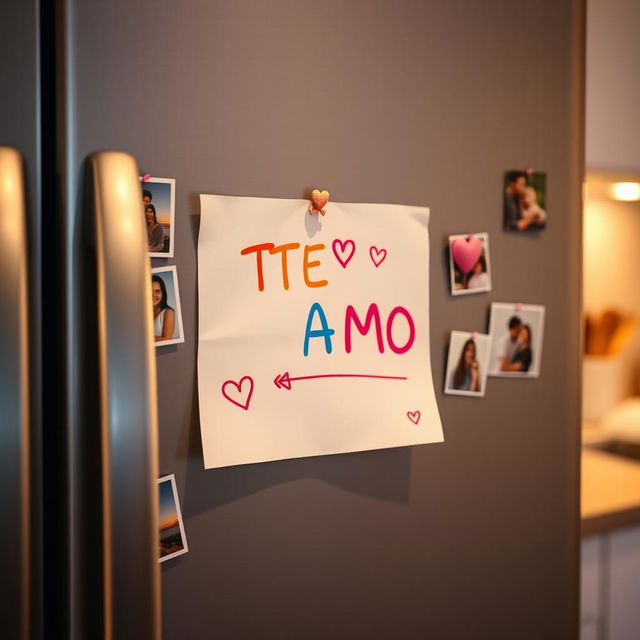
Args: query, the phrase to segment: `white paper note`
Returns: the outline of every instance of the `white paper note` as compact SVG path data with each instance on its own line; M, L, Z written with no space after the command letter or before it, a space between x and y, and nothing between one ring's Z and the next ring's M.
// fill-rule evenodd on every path
M201 195L201 221L198 250L199 320L198 378L201 428L205 467L211 468L292 458L441 442L443 434L432 383L429 343L429 209L401 205L328 203L325 217L308 214L309 201Z

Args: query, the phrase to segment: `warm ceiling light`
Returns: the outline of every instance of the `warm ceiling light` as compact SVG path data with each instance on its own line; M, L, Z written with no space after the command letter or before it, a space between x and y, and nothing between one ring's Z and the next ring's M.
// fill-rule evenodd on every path
M611 187L611 195L615 200L626 201L635 201L640 200L640 184L633 182L619 182L613 184Z

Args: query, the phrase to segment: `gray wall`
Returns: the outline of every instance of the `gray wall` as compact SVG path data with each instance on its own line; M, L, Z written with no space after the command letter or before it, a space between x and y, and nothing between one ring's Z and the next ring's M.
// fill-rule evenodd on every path
M586 162L588 170L640 173L640 122L638 115L640 108L640 81L637 66L640 55L640 3L635 0L589 0L587 17L586 94Z
M191 552L162 566L165 638L571 638L577 630L580 268L580 182L582 174L583 5L577 0L512 1L322 0L161 1L148 3L75 1L78 158L98 149L118 148L135 154L143 172L177 179L176 259L153 263L178 265L187 342L158 351L161 474L176 473ZM445 444L296 460L209 471L203 470L195 382L197 341L196 260L200 192L297 198L311 185L329 189L334 200L406 203L431 206L431 340L434 378L446 437ZM441 395L446 345L450 329L485 331L490 301L523 301L548 306L542 373L538 380L491 380L484 400ZM548 172L549 229L538 236L508 235L501 231L501 179L505 168L527 166ZM453 299L449 294L444 248L448 233L489 231L495 289L489 294Z

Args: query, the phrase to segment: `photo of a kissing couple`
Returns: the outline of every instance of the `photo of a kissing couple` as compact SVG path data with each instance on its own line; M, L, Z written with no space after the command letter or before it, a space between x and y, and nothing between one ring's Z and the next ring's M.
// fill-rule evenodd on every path
M514 231L532 231L545 229L547 222L547 213L545 209L546 189L546 174L532 171L510 170L505 173L503 199L503 226L505 230Z

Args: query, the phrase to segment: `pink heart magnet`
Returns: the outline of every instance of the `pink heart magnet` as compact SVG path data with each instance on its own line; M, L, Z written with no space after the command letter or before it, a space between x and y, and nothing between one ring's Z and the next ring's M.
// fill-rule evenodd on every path
M321 191L317 189L314 189L311 194L311 200L312 202L309 207L309 213L313 215L319 212L323 217L327 212L322 208L328 203L330 196L329 192L325 190Z
M411 411L407 412L407 416L411 422L412 422L417 425L419 423L421 416L421 411L417 410L412 412Z
M254 387L254 382L251 376L243 376L239 382L232 380L228 380L223 383L222 388L222 394L228 401L245 410L248 410Z
M477 263L481 256L482 252L482 245L479 239L472 234L465 239L457 239L452 242L452 255L455 263L464 274L469 273Z
M369 251L371 259L376 267L377 269L387 257L387 252L385 248L379 249L375 246L371 246Z
M353 240L347 240L343 241L338 239L335 239L332 244L333 253L342 267L345 268L354 255L356 248L355 244Z

